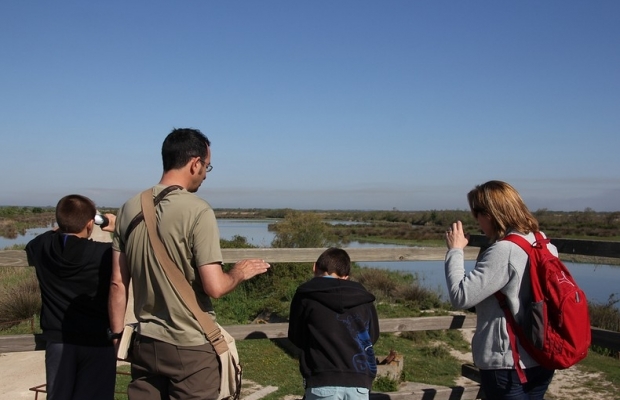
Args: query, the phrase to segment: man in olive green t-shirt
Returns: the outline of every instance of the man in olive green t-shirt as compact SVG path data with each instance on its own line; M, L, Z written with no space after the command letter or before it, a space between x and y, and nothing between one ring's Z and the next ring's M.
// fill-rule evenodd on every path
M136 224L132 221L141 211L140 194L126 201L118 212L113 242L113 264L109 303L111 336L115 339L123 329L130 279L134 297L134 312L138 322L138 337L132 353L132 381L127 389L130 400L173 397L177 399L217 399L219 387L219 372L216 354L196 319L169 282L149 243L146 226L143 221ZM218 228L213 210L208 203L194 194L212 168L210 142L200 131L193 129L174 129L165 139L162 147L163 173L160 183L152 188L154 197L161 197L156 209L160 237L172 259L181 270L196 293L199 302L204 310L213 312L210 297L218 298L233 290L238 284L268 270L270 266L264 260L252 259L239 261L228 273L223 272Z

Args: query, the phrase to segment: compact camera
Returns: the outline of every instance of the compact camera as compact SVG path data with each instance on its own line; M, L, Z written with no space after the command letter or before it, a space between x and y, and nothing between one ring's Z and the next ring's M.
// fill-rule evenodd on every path
M109 219L103 215L99 214L96 214L94 218L94 222L102 228L106 227L109 223Z

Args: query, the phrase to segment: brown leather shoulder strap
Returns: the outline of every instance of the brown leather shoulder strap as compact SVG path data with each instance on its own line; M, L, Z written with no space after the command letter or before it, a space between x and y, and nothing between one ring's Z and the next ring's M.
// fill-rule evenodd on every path
M218 355L220 355L228 351L228 345L218 326L208 314L200 308L194 291L190 285L182 271L176 265L168 253L157 231L157 226L156 213L152 197L152 191L149 189L141 193L141 200L142 210L147 228L148 232L148 238L157 258L170 282L179 293L182 300L200 324L207 338L214 348Z
M134 217L128 226L124 236L124 240L126 243L130 235L137 225L144 220L143 212L141 211ZM171 185L162 190L153 200L155 206L159 204L159 203L166 195L175 190L179 189L183 189L183 187L176 185Z

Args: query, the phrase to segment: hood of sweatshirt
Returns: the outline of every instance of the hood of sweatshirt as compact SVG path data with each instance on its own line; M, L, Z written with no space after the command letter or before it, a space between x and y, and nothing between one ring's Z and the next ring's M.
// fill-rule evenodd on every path
M348 280L326 277L316 277L298 287L297 293L305 298L311 299L338 313L342 313L349 309L365 304L375 302L375 297L367 291L360 283Z
M69 278L77 274L90 264L99 264L101 260L91 260L91 254L95 255L89 249L93 242L88 239L82 238L72 235L67 235L57 231L49 231L40 235L33 239L33 243L28 245L26 249L29 257L38 258L40 265L44 265L48 272L63 278ZM34 244L38 241L38 245Z

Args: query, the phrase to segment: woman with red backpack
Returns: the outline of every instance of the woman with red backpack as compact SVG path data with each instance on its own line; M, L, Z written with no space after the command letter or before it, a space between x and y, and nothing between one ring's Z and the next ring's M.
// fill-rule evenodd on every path
M505 305L519 325L528 325L528 308L532 300L532 294L528 264L528 253L512 241L502 240L509 234L516 234L531 243L536 241L535 234L539 229L537 220L528 209L517 191L507 183L499 181L490 181L476 187L468 193L467 197L472 214L482 231L490 240L490 246L480 254L473 270L465 273L463 250L468 243L461 221L454 222L444 235L448 249L445 262L445 271L450 301L455 308L464 309L475 307L477 316L477 326L472 342L473 363L480 369L481 385L488 399L513 400L542 400L555 371L541 366L520 345L513 350L511 344L516 339L511 339L506 316L495 293L503 293ZM557 257L557 249L547 242L548 250Z

